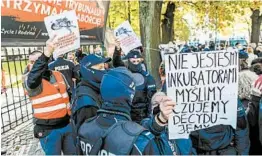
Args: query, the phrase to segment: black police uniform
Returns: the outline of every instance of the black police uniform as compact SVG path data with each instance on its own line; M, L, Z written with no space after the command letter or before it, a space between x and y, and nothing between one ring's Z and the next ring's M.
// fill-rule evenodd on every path
M77 132L79 128L79 127L85 120L90 118L96 115L97 110L99 109L102 103L102 100L100 94L100 85L103 75L107 72L104 70L97 70L90 68L94 65L111 61L111 59L109 58L103 58L100 56L94 54L90 54L82 59L79 66L80 76L81 74L81 80L77 86L76 91L76 93L71 107L72 109L72 116L74 123L76 131Z
M49 64L48 66L50 70L53 70L61 72L65 77L70 86L71 89L75 88L74 87L73 81L72 78L76 78L77 77L74 69L75 67L75 65L70 61L63 59L65 58L59 57L58 56L57 60L54 61Z
M120 54L121 52L116 49L115 50L113 57L113 63L114 67L122 66L126 66L134 75L136 87L136 91L134 99L132 103L131 116L132 120L138 123L139 123L145 118L149 117L151 112L151 99L154 93L156 93L156 84L154 79L149 73L144 70L142 64L136 65L134 65L128 60L126 65L121 59L121 55ZM136 56L141 57L141 56L140 52L135 49L134 48L126 57L126 58L130 58Z
M98 116L91 119L87 120L80 126L79 131L78 145L81 147L83 154L90 155L98 155L96 154L105 155L160 155L159 150L154 140L153 134L136 123L131 121L130 114L131 104L135 91L134 87L134 83L131 77L131 73L127 69L122 67L111 70L106 74L104 76L101 85L101 96L103 100L102 108L98 110Z

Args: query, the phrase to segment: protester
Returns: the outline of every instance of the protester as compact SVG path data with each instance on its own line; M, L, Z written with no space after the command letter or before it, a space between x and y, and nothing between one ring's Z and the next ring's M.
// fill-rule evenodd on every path
M67 60L68 60L75 64L75 56L73 52L69 52L68 54L67 52Z
M231 103L231 105L237 105L237 125L236 129L228 125L218 125L214 126L204 129L193 131L191 132L190 137L192 141L193 145L197 152L197 154L220 155L246 155L248 154L250 145L248 129L248 124L245 112L245 110L242 103L240 99L238 99L237 103ZM245 70L247 66L246 59L249 56L244 51L240 51L239 53L240 61L240 71ZM241 94L241 90L240 93L238 94Z
M207 44L203 45L202 49L204 50L202 51L210 51L210 50Z
M192 52L190 48L186 43L181 50L180 53L191 53Z
M250 70L254 72L258 75L262 74L262 58L258 57L260 58L255 59L251 62L251 66Z
M73 77L74 78L79 78L76 76L77 74L75 70L75 66L73 62L72 64L72 62L65 59L64 60L64 55L59 55L57 59L56 60L48 64L49 70L51 70L58 71L62 73L66 79L71 89L72 94L75 88L74 87Z
M106 72L105 68L104 63L111 61L111 59L109 58L103 58L100 56L94 54L90 54L90 55L84 57L81 62L80 65L80 70L81 80L76 89L76 95L73 101L72 108L72 117L77 131L79 127L85 120L90 118L96 115L97 110L101 107L102 101L100 95L100 84L103 76Z
M166 78L165 69L164 61L163 63L162 61L159 67L159 74L161 82L161 85L163 85Z
M256 50L258 57L262 57L262 46L258 46L256 49Z
M238 104L237 121L237 128L236 130L231 127L232 126L223 125L219 125L213 126L209 128L204 129L191 132L191 133L190 137L193 143L193 147L197 150L197 154L219 155L247 155L249 151L249 144L248 127L245 115L245 113L244 109L240 100L238 100L237 106Z
M103 52L101 47L96 47L94 50L94 54L98 55L103 56Z
M150 102L153 95L156 91L156 86L154 78L147 72L143 70L142 63L143 59L141 54L141 50L138 48L136 48L130 51L126 57L128 60L126 66L124 63L121 59L121 50L120 45L119 43L115 49L115 51L113 57L113 63L114 67L125 66L135 75L135 78L136 92L131 109L131 116L132 120L138 123L140 123L144 118L149 117L151 110L151 106Z
M248 57L247 61L248 65L249 68L251 66L251 62L258 57L258 56L253 53L253 51L254 51L252 47L248 47L247 49Z
M221 43L220 46L220 50L226 50L225 44Z
M238 91L238 95L245 109L248 107L248 103L250 102L251 98L251 89L253 85L253 84L258 77L256 73L250 70L248 65L247 60L249 57L250 56L245 53L241 52L239 54L240 62L239 60L240 66L239 78ZM250 64L251 66L251 63Z
M236 49L243 49L241 47L242 45L241 44L237 42L234 47Z
M98 116L87 121L81 126L79 130L79 135L80 145L82 150L85 155L146 155L160 155L160 150L156 143L154 139L154 135L144 128L131 120L130 113L132 103L135 93L135 83L133 78L133 74L124 67L120 67L111 70L103 77L101 85L101 96L103 100L102 108L98 110ZM154 118L154 125L161 127L160 122L167 122L168 117L171 113L175 103L167 99L166 99L163 105L167 106L165 107L160 116Z
M261 101L262 89L262 75L260 75L255 82L252 89L251 94L251 101L249 104L247 111L247 115L249 123L250 135L251 145L249 154L256 155L261 155L262 153L261 148L262 150L262 105ZM261 71L258 73L262 73L262 69Z
M216 50L215 49L215 43L213 42L211 42L209 46L209 50L212 51Z
M256 52L257 44L255 43L251 43L247 46L250 47L251 47L253 51L254 54L257 55L257 50Z
M142 121L141 124L152 132L155 136L155 142L156 140L158 146L160 146L162 150L160 152L161 155L191 155L196 154L196 152L192 146L192 143L190 139L172 139L174 140L168 139L168 134L167 121L166 123L162 122L161 124L166 126L164 130L160 131L159 129L157 130L155 130L152 126L153 120L154 118L150 117L152 118L147 118ZM161 114L161 111L160 111L162 107L165 107L163 102L158 102L163 100L166 96L166 90L162 89L163 92L159 92L153 95L151 102L152 104L152 114L151 114L153 117L158 115Z
M81 60L86 56L88 55L84 54L81 48L77 49L79 50L76 50L75 54L76 60L79 64Z
M65 155L72 155L76 154L75 139L72 132L72 127L70 123L70 95L69 86L65 78L60 72L48 70L48 62L54 50L54 43L55 36L48 40L46 46L47 50L43 53L34 56L38 56L41 55L35 62L27 77L25 79L25 88L32 103L34 122L34 136L40 140L40 143L46 155L61 155L61 151Z

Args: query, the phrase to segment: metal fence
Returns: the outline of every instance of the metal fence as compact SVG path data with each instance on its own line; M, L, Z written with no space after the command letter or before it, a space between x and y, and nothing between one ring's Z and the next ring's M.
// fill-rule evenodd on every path
M30 102L28 98L24 93L22 82L22 75L27 65L29 53L34 50L43 50L43 47L1 47L1 65L2 77L1 100L1 121L2 119L1 132L2 134L10 130L27 121L32 118L32 108Z
M28 98L24 93L24 89L22 85L22 75L27 65L29 55L32 51L36 50L45 51L44 47L1 47L1 60L2 82L1 95L1 119L2 123L1 128L1 134L13 129L19 125L31 119L32 117L32 107ZM98 45L82 45L81 48L86 54L93 53L93 49L95 49ZM3 88L4 87L7 89L3 90Z

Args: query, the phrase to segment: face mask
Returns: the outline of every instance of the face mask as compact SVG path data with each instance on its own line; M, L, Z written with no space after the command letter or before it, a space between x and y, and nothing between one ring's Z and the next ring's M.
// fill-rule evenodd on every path
M142 64L141 63L137 64L134 64L128 60L128 69L133 72L141 72L142 70Z
M91 69L93 72L93 80L98 83L101 83L101 81L103 77L106 72L106 70L101 70Z
M81 79L88 82L89 83L98 88L99 88L101 81L103 77L106 72L106 70L99 70L83 67L85 66L81 66L80 69Z

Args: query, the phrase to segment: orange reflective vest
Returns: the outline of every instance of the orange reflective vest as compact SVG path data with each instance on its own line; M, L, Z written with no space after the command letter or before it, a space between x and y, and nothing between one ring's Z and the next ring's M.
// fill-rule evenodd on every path
M66 116L67 114L69 115L71 114L70 109L69 97L67 91L66 84L61 73L56 71L51 71L54 76L56 80L56 82L52 84L48 81L44 79L42 79L42 91L39 95L31 97L30 98L32 104L33 110L33 116L38 119L53 119L62 118Z

